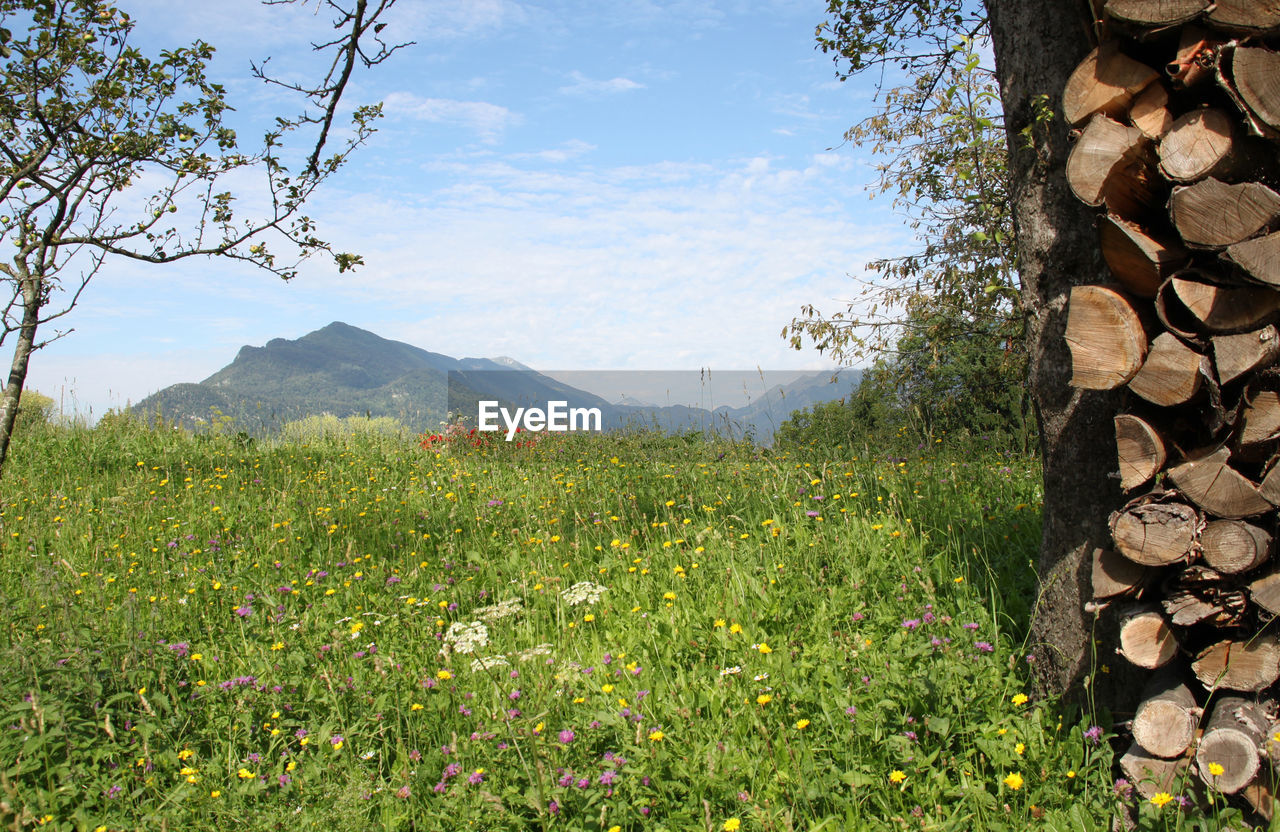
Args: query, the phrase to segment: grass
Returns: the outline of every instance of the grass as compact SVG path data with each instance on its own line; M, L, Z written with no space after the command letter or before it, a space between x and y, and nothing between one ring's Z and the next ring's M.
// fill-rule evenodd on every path
M1039 534L1039 473L1035 461L936 453L898 460L809 450L790 454L681 436L546 437L530 448L444 443L425 449L383 438L278 446L186 436L109 420L94 430L38 428L18 437L0 500L0 601L9 613L0 638L0 817L10 829L393 829L568 830L1107 829L1118 808L1106 720L1029 698L1027 635ZM1177 804L1139 807L1143 827L1172 828L1191 821Z

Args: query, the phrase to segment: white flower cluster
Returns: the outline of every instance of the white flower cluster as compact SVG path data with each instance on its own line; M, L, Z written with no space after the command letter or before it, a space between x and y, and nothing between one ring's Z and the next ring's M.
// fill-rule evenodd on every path
M446 657L452 653L463 654L470 654L487 645L489 641L487 627L479 621L473 621L468 623L456 622L450 625L444 636L444 646L440 652Z
M515 654L516 658L520 661L526 661L538 656L549 655L552 651L552 645L548 643L544 643L521 651Z
M570 605L579 605L585 603L590 605L596 603L607 589L606 587L589 581L584 581L575 584L561 593L563 599Z
M471 672L479 672L510 665L505 657L501 656L491 656L473 659L470 665Z
M494 605L473 609L473 614L482 621L493 622L520 614L523 610L522 600L518 598L511 598Z

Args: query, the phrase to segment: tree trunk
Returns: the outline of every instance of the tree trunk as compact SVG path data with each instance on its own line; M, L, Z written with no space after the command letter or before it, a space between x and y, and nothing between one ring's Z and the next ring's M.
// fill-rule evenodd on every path
M1064 172L1070 148L1066 123L1061 118L1040 119L1042 102L1054 107L1072 71L1091 52L1092 14L1087 3L1065 3L1054 0L987 0L1010 153L1011 194L1030 361L1029 385L1038 410L1044 470L1043 534L1038 564L1040 593L1032 624L1032 650L1039 689L1080 697L1084 676L1093 675L1097 695L1117 708L1133 703L1142 686L1135 671L1116 666L1110 674L1092 674L1092 615L1087 620L1083 605L1091 599L1092 552L1112 547L1106 517L1123 502L1115 471L1114 418L1120 394L1077 390L1070 387L1071 359L1064 335L1068 297L1072 286L1107 282L1108 272L1099 248L1093 214L1072 195ZM1115 644L1115 630L1103 634Z
M16 423L20 401L28 370L30 355L34 350L40 310L38 283L32 277L22 281L23 309L23 320L18 332L9 376L0 401L0 476L2 476L5 463Z

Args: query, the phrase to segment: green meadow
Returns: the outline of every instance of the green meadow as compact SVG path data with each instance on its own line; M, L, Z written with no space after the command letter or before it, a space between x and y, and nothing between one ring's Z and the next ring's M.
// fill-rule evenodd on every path
M1036 460L934 444L906 458L847 448L766 449L696 436L546 436L532 443L475 443L466 436L421 447L414 436L330 437L308 444L193 436L107 418L95 429L34 426L19 435L0 487L0 600L6 612L0 651L0 817L10 829L647 830L1108 830L1127 789L1112 774L1114 732L1104 711L1033 698L1028 634L1040 530L1040 474ZM1188 828L1193 811L1174 801L1137 807L1143 828Z

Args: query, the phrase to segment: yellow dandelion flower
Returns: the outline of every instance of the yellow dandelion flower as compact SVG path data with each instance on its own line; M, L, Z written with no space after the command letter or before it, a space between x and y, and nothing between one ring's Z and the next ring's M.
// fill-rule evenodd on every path
M411 706L411 711L418 711L423 709L424 707L421 703L413 703Z
M1018 755L1022 755L1025 750L1025 746L1023 742L1018 742L1015 746L1014 750Z
M1005 777L1003 781L1006 786L1012 790L1020 790L1024 784L1024 780L1020 773L1014 772Z
M795 728L798 730L803 730L810 724L810 720L806 719L799 719L795 724Z
M449 670L445 669L441 669L436 673L437 678L441 680L449 680L453 678L453 674Z
M772 700L772 696L769 694L762 694L757 697L756 701L760 705L765 705L769 704Z
M737 818L730 818L725 821L722 828L725 832L735 832L741 828L741 821Z
M767 643L762 643L757 647L758 651L762 654L768 654L773 652Z
M716 619L713 623L714 628L722 628L726 626L726 620L722 619Z
M658 730L654 730L648 734L648 739L654 742L658 742L664 739L665 735L662 731Z
M1011 701L1016 706L1020 706L1029 701L1029 697L1021 692L1012 697Z
M907 778L906 774L900 770L895 770L890 773L888 778L891 783L896 784L900 784L906 780Z
M742 633L742 629L741 624L735 623L730 626L729 631L734 634Z
M1173 800L1173 796L1166 792L1160 792L1150 797L1150 802L1157 807L1162 807Z
M1210 762L1208 765L1208 770L1211 776L1221 776L1225 771L1224 767L1220 763L1214 762Z

